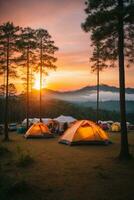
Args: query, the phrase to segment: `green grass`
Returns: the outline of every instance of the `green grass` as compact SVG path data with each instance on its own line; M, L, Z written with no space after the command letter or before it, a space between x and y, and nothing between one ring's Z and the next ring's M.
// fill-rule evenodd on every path
M19 147L21 146L17 146L17 155L18 153L16 164L17 167L24 167L22 168L30 166L32 166L30 165L34 163L34 160L29 151L24 151L24 150Z
M58 144L58 138L53 138L50 140L45 139L41 140L26 140L20 135L13 133L10 136L13 142L2 145L12 153L12 156L4 156L0 157L1 168L0 187L0 199L3 200L38 200L103 200L133 200L134 192L133 188L134 172L134 160L120 162L117 158L120 150L120 133L111 133L110 137L113 144L106 146L74 146L72 147L65 145ZM134 156L134 131L129 134L130 151ZM22 162L29 163L23 166ZM17 162L22 164L18 167ZM28 162L32 157L32 161Z

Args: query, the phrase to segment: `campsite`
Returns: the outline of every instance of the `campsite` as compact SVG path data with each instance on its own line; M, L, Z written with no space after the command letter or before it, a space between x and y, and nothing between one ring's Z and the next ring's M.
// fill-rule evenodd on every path
M25 0L21 1L15 0L0 0L0 7L0 200L134 200L134 177L134 77L134 0L75 0L71 1L63 0Z
M10 151L3 156L0 149L0 159L2 175L0 181L0 192L1 200L5 199L18 200L28 199L35 200L39 199L42 200L63 200L61 199L70 200L78 199L82 200L84 199L107 200L132 200L133 198L134 161L133 160L129 162L125 161L120 162L116 157L117 157L120 146L120 133L110 133L110 139L113 143L108 146L92 145L85 145L71 146L60 144L58 142L58 137L47 139L24 139L23 135L11 132L11 142L2 144L5 147ZM28 154L34 160L26 166L22 164L18 165L17 163L20 162L21 157ZM134 133L132 130L129 134L129 139L131 152L134 153Z
M118 152L120 148L120 131L113 132L111 128L107 131L103 130L100 126L89 120L77 120L71 116L65 116L61 115L53 120L52 119L44 118L44 123L37 122L39 118L30 119L31 123L33 122L27 132L20 132L20 126L26 126L26 120L22 120L22 125L19 125L17 130L10 132L10 142L6 143L1 142L3 135L0 135L0 185L1 188L0 193L1 200L18 200L29 199L34 200L38 199L43 200L61 200L59 199L70 200L77 199L81 200L86 199L105 200L118 200L133 199L134 160L129 161L119 161L117 158ZM55 123L59 123L59 128L63 129L64 123L68 123L68 128L64 133L60 134L50 132L50 124L55 127ZM134 130L128 132L130 151L133 155L134 152ZM114 122L110 121L111 127Z

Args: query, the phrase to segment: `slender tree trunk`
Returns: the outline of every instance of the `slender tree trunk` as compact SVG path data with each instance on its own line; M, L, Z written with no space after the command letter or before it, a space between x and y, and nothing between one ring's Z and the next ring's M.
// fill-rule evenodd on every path
M43 66L42 59L42 40L41 38L40 52L40 122L42 122L42 64Z
M29 126L29 48L27 48L27 104L26 115L27 121L27 125L26 126L28 130Z
M119 62L119 76L120 94L120 108L121 126L121 148L119 157L122 159L126 159L130 157L128 145L127 127L126 124L126 111L125 94L125 78L124 55L124 32L123 15L122 16L123 8L123 0L118 0L118 4L120 12L119 17L119 21L118 38L118 44Z
M8 129L8 110L9 98L8 100L9 96L8 92L9 93L8 91L9 79L9 47L10 49L9 44L9 39L8 37L7 44L7 59L6 74L6 84L5 99L5 123L4 127L5 125L4 130L5 128L4 133L5 133L4 140L7 141L9 140Z
M5 98L6 88L6 70L4 68L4 73L3 82L4 88L3 95Z
M99 115L99 63L98 61L97 68L97 104L96 117L96 122L98 125Z
M30 83L31 81L30 86L30 91L32 94L32 88L33 84L32 86L33 79L32 75L33 77L32 66L31 68L31 72Z

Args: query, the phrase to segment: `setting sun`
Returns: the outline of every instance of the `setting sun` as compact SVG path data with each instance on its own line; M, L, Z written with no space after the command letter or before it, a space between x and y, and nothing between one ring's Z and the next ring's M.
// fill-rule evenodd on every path
M34 81L33 88L39 90L40 90L40 74L38 73L34 75ZM42 83L42 88L45 88L45 85L43 80Z

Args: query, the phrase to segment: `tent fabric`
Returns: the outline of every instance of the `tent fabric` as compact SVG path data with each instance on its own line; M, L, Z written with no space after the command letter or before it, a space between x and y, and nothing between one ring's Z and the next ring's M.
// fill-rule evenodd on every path
M69 128L65 132L61 137L59 141L61 143L73 145L73 144L88 143L108 144L109 140L107 133L103 130L97 125L94 122L86 120L82 120L78 121L73 125Z
M27 121L26 117L22 122L22 126L26 126ZM29 124L32 124L33 123L33 119L31 118L29 118Z
M42 118L42 122L45 124L46 124L51 120L53 119L50 118Z
M54 119L55 120L62 123L67 123L65 122L70 123L71 123L77 120L71 116L66 116L62 115Z
M42 137L47 138L53 137L53 135L50 131L48 127L42 123L35 123L37 124L33 124L28 130L25 135L25 138L38 138Z
M33 123L37 123L41 121L40 120L39 118L33 118L32 121Z
M121 129L120 123L118 122L116 122L112 124L111 128L112 132L119 132Z
M67 116L61 115L60 116L54 119L55 120L59 122L59 132L64 132L64 125L66 122L69 127L70 127L71 124L77 121L76 119L71 116Z

